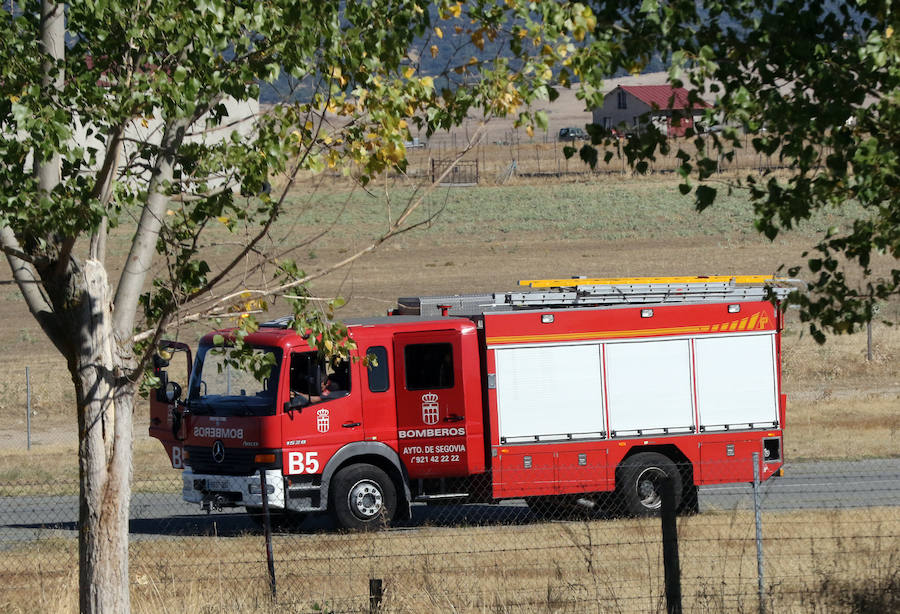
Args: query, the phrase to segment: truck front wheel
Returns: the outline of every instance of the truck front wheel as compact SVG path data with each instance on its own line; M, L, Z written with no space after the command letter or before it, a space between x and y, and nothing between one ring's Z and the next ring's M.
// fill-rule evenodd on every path
M674 463L666 456L653 452L643 452L625 459L620 465L619 496L627 514L635 516L650 516L659 514L662 500L662 482L668 477L672 480L676 509L680 502L683 488L681 475Z
M362 463L348 466L338 471L331 484L331 501L332 511L339 526L354 530L374 530L389 525L396 511L397 497L395 484L383 470L373 465Z

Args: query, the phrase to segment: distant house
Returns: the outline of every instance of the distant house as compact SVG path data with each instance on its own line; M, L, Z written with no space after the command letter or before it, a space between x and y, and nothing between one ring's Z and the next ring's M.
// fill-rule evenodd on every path
M706 102L700 101L692 104L688 103L688 91L683 88L675 88L669 85L620 85L612 90L605 96L603 107L592 110L593 122L609 130L639 131L643 121L647 121L644 115L665 134L669 136L683 136L688 127L692 127L710 106ZM689 114L676 122L673 118L673 111L690 110Z

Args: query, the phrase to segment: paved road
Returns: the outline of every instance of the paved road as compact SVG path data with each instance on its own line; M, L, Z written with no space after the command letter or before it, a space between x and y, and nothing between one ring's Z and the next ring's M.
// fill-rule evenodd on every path
M786 466L784 477L772 479L761 486L762 502L765 511L874 507L879 506L900 507L900 459L876 459L850 462L793 463ZM206 535L226 536L260 531L240 509L206 514L195 505L183 502L179 494L137 493L133 495L131 510L131 531L133 539L159 538L163 536ZM78 507L76 496L24 496L0 498L0 550L22 542L60 534L73 535L77 526ZM415 506L411 526L426 524L433 526L468 524L526 524L536 520L522 500L509 500L500 505L481 505ZM740 484L702 487L699 494L701 510L752 508L752 486ZM327 516L317 516L304 521L302 532L322 531L333 526Z

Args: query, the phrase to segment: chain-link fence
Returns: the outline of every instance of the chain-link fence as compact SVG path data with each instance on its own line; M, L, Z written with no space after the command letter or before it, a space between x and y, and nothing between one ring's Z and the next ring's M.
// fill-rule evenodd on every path
M275 597L271 595L263 516L248 516L242 508L207 513L182 501L180 473L169 468L154 477L138 470L131 507L130 578L134 611L270 612L275 610L341 612L667 612L661 524L658 516L640 517L634 501L615 495L553 495L488 503L412 504L410 518L382 531L340 532L328 515L289 517L271 510ZM756 490L760 513L755 515L753 483L691 486L683 467L675 483L680 505L677 529L683 609L687 612L888 612L900 609L900 458L787 463L783 476L766 480ZM77 483L66 477L37 481L24 476L4 480L0 509L0 611L77 612ZM652 508L659 504L659 482L649 473L635 492L641 505ZM716 474L747 476L747 467L725 466L715 469Z

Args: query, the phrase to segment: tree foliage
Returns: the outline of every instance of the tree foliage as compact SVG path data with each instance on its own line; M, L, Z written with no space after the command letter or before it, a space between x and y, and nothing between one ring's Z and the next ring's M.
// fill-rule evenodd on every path
M817 212L856 203L864 213L846 227L825 229L803 266L791 267L790 274L806 277L811 291L797 299L815 337L824 341L824 331L851 332L872 317L874 304L900 292L900 269L894 267L887 275L873 276L872 261L879 256L900 259L900 42L893 28L899 22L891 1L821 2L781 0L763 5L748 1L662 2L646 0L626 3L588 3L598 23L574 57L561 60L581 82L582 97L596 104L602 76L617 70L638 71L657 53L670 65L670 83L688 88L693 99L714 98L706 123L730 126L723 132L701 136L689 128L693 146L678 151L683 193L692 193L698 211L713 205L720 191L743 191L756 213L756 229L770 239L809 220ZM719 160L730 159L745 146L744 131L752 135L750 145L755 153L775 157L777 169L731 181L716 174ZM659 131L651 128L626 145L625 154L640 172L657 152L668 153L672 146ZM581 151L581 158L593 166L598 160L591 146ZM595 128L595 145L605 136Z

